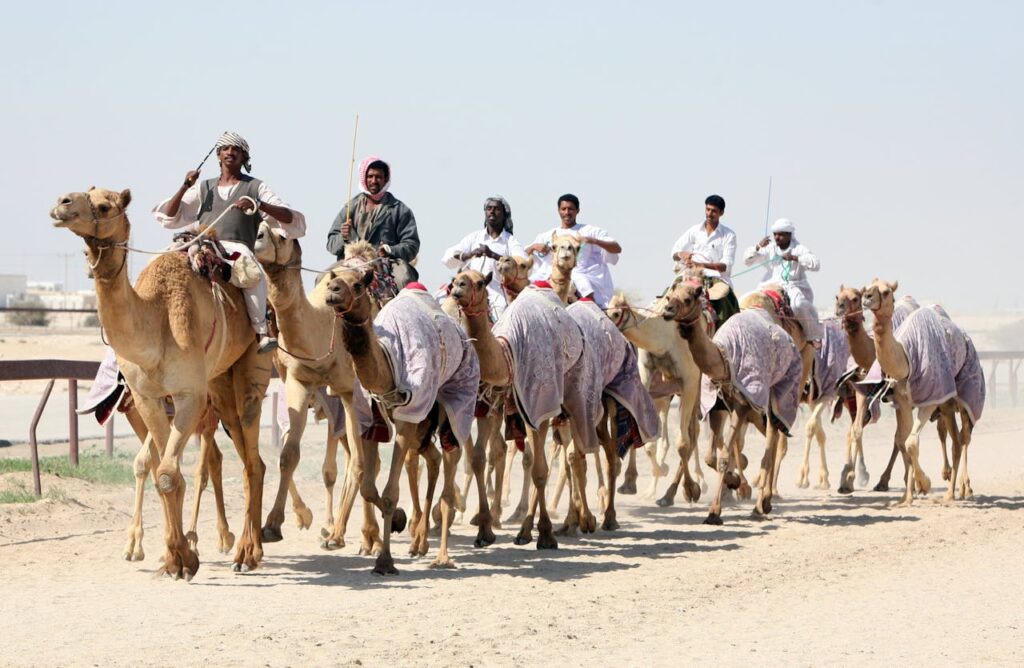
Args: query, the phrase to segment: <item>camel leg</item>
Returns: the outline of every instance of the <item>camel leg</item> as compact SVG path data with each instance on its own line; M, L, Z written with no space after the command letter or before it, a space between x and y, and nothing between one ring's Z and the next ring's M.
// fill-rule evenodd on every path
M485 483L486 449L493 439L494 431L494 421L493 416L486 416L477 420L477 430L476 445L471 452L472 457L470 463L473 477L477 478L478 510L472 521L478 528L477 536L474 542L474 547L483 547L492 544L495 538L492 528L492 515L488 505L487 492ZM443 500L445 492L443 488L442 495Z
M506 504L510 503L511 493L511 475L514 459L519 451L518 447L508 448L508 454L505 466L504 476L505 486L501 490L503 502Z
M377 467L372 465L370 470L359 471L360 489L365 502L381 511L384 530L382 534L382 551L376 560L372 573L380 575L398 574L390 548L390 534L400 532L405 529L406 519L404 511L398 506L400 473L408 451L416 449L418 445L416 425L399 422L396 426L397 436L393 446L388 477L383 492L379 494L376 484L376 477L371 470ZM369 452L370 447L375 447L363 442L363 455L360 461L375 462L375 453Z
M709 422L712 432L712 443L718 447L712 462L719 474L719 479L715 496L709 508L709 514L703 523L713 525L722 525L721 515L722 499L726 475L729 469L729 450L726 442L722 435L725 419L724 411L712 411ZM734 427L730 442L736 438L736 428ZM733 415L733 420L736 421L737 417Z
M193 507L190 525L186 535L190 548L198 554L198 545L197 526L202 496L208 483L209 478L208 467L208 460L210 456L212 436L204 433L201 438L200 452L194 476ZM216 449L216 443L212 442L212 449Z
M441 568L456 568L448 552L448 543L451 524L455 508L455 497L456 485L454 479L459 460L462 455L462 448L454 448L443 453L443 470L444 474L443 485L439 504L441 508L441 536L437 556L429 567L434 569ZM479 466L473 465L473 474L482 477L483 471L483 452L480 448L479 457ZM480 494L486 503L485 491L482 480L479 482Z
M689 442L689 448L694 466L694 481L699 484L701 493L705 492L708 488L701 465L701 459L698 446L701 423L696 406L690 419Z
M888 464L880 477L873 490L877 492L884 492L889 490L889 483L891 475L897 456L902 452L901 443L897 440L893 446ZM907 419L911 419L909 416Z
M949 503L955 500L958 475L960 471L961 455L963 448L960 438L960 433L956 426L955 418L956 406L948 403L940 408L940 416L938 422L946 430L952 441L952 463L950 475L946 478L949 482L944 498L944 502ZM943 454L945 455L945 444L943 440Z
M559 427L554 426L551 431L562 439L560 444L555 437L549 447L548 456L548 461L552 463L559 462L559 476L557 480L553 497L550 506L550 510L557 511L560 501L563 492L568 481L569 468L567 454L568 443L569 439L565 437ZM570 505L572 503L570 494Z
M816 430L815 420L820 420L821 407L824 405L820 402L815 402L810 414L804 426L805 436L805 446L804 453L796 484L798 488L805 489L809 487L809 463L810 453Z
M906 453L907 468L906 489L903 499L899 505L908 507L912 502L915 485L920 489L922 494L927 494L930 489L930 482L921 469L918 461L920 432L930 419L937 407L933 405L919 406L917 412L914 417L910 432L905 441L904 449ZM911 407L908 401L903 413L911 413Z
M779 479L781 464L788 451L788 437L780 432L778 435L776 448L773 457L773 467L767 472L771 475L769 491L770 496L781 497L778 492L777 483Z
M532 532L535 515L539 513L537 524L539 534L537 549L557 549L557 544L552 529L552 524L548 515L545 497L549 469L543 448L550 421L544 421L536 431L527 426L527 447L531 455L531 480L533 484L533 496L527 516L523 520L521 528L514 541L518 545L525 545L532 541Z
M195 430L206 404L206 395L180 393L174 397L175 415L169 425L167 420L162 396L155 398L135 396L136 404L152 436L151 447L151 459L153 463L155 484L163 503L165 514L165 540L166 550L163 563L157 574L166 574L176 579L184 578L189 581L198 570L199 564L198 556L189 546L184 534L182 522L185 482L180 470L180 457L188 439Z
M338 475L338 468L337 457L340 438L335 435L335 427L333 419L328 419L327 433L325 452L321 470L325 494L325 514L320 533L322 538L328 537L335 522L334 507L334 492ZM344 495L345 486L343 481L342 495ZM339 513L342 500L339 498ZM344 449L348 453L347 442ZM346 461L350 458L346 455Z
M774 485L775 457L779 448L781 435L778 429L768 419L765 452L762 459L761 468L763 475L763 483L760 489L758 500L753 511L752 517L756 519L764 518L772 509L772 492Z
M592 453L598 486L598 496L599 508L602 512L606 509L609 496L605 481L606 476L603 464L599 452Z
M947 423L945 417L937 420L936 427L940 443L940 450L943 458L942 479L949 482L952 471L952 468L950 464L950 460L947 454L947 439L948 431L955 429L955 420L951 429L947 430ZM954 452L954 458L957 456Z
M418 556L421 525L423 524L424 513L420 501L419 453L415 449L411 449L406 452L404 464L409 487L412 506L411 518L408 525L411 539L409 556ZM430 518L428 517L426 530L429 530L429 524ZM428 462L428 481L430 476Z
M846 462L840 475L840 484L837 491L842 494L849 494L854 491L855 471L859 453L861 465L863 467L862 443L864 424L867 412L867 397L855 391L856 410L847 433L847 453ZM862 486L868 481L858 479L857 483ZM866 468L863 468L863 473L866 479L867 473Z
M490 526L496 529L501 529L502 523L502 495L501 491L505 489L505 459L508 455L509 447L501 433L501 418L496 418L487 449L487 467L495 470L495 485L490 498Z
M533 460L536 456L531 447L525 447L522 453L522 460L523 474L522 489L519 502L513 513L507 521L511 523L521 522L527 515L531 486L531 472L533 468ZM539 456L543 457L545 453L541 452Z
M216 430L216 424L209 434L209 438L212 444L206 463L214 493L219 542L218 551L222 554L229 554L235 544L235 535L229 530L224 501L224 495L222 475L223 465L223 455L214 438ZM207 435L203 434L204 440Z
M411 525L412 540L409 551L410 556L425 556L429 550L428 535L430 527L431 513L427 511L432 505L442 459L441 453L435 445L431 442L420 454L426 462L427 476L427 486L423 512L419 512L415 489L418 489L418 484L414 487L412 479L412 475L418 475L418 471L410 471L408 467L408 460L410 455L414 458L418 455L410 450L407 456L407 472L410 476L410 492L414 500L414 517L419 519ZM451 472L453 477L455 472Z
M289 415L289 429L279 457L279 469L280 477L277 491L272 508L268 514L262 530L262 542L277 542L283 539L281 527L283 523L285 502L290 488L294 471L298 464L300 456L300 444L308 416L310 400L316 389L300 381L293 375L289 375L284 383ZM298 497L295 502L305 509L305 505Z
M578 441L574 439L573 443L567 447L567 454L569 466L572 477L572 494L570 494L570 503L574 504L577 510L578 528L584 533L593 533L596 529L596 519L589 507L586 494L587 472L586 455L579 451L577 447Z
M330 532L321 542L321 547L325 549L338 549L345 546L344 536L354 503L361 494L361 476L368 475L373 476L374 482L379 466L379 450L375 444L364 449L361 434L361 427L358 422L352 392L340 393L346 425L346 431L342 441L346 456L346 465L343 490L334 525ZM382 551L382 544L379 527L371 504L364 502L363 511L362 543L358 552L362 555L379 555Z
M476 477L472 467L473 457L476 448L475 443L471 441L467 441L463 446L466 450L466 456L463 468L464 475L462 488L460 497L464 500L468 498L471 487ZM461 508L457 508L457 514L460 522L466 510L466 506L464 504ZM478 422L478 436L479 434L479 420ZM482 445L487 444L485 440Z
M961 424L960 437L961 445L960 484L959 486L961 499L966 499L973 496L973 491L970 482L967 464L967 453L972 437L973 423L969 415L965 409L960 409Z
M615 483L620 465L617 449L617 443L611 435L611 415L613 415L614 405L612 401L605 398L605 414L600 421L598 427L598 437L603 447L606 462L608 469L608 501L604 511L604 515L601 528L606 531L613 531L619 528L615 506ZM636 448L630 448L631 452Z
M130 561L140 561L144 559L144 551L142 545L144 532L142 520L142 512L145 483L151 469L150 448L150 439L147 433L142 436L142 445L133 462L133 471L135 478L135 485L134 506L132 518L127 529L127 539L123 553L123 559ZM134 417L141 423L141 418L135 410L126 414Z
M638 472L636 462L636 456L635 449L631 448L628 454L628 462L624 474L624 479L622 484L617 491L621 494L628 495L636 494L637 490L636 482L638 477ZM652 465L655 460L651 455Z

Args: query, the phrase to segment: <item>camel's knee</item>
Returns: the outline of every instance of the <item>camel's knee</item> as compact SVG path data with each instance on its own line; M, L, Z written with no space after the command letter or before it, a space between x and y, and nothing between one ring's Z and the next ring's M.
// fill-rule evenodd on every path
M133 462L133 473L136 478L144 478L147 476L150 466L150 462L148 449L145 449L137 454Z
M293 444L286 444L282 450L279 457L279 470L283 473L288 473L294 470L298 463L300 458L300 454L299 443Z

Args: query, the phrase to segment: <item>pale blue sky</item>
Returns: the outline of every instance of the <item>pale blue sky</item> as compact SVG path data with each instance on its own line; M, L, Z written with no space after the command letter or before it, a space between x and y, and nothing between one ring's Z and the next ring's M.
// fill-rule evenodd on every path
M423 243L418 267L431 288L448 277L439 260L443 249L482 224L483 199L501 193L512 205L518 237L525 243L557 223L555 199L568 190L582 199L581 220L608 229L625 248L614 275L619 287L650 297L670 279L669 248L686 227L702 220L704 196L716 191L727 199L725 222L737 231L741 248L755 243L763 233L768 179L773 176L772 217L788 216L824 265L813 281L819 308L828 308L839 282L863 284L876 275L899 279L906 292L962 312L1024 306L1018 294L1024 191L1020 186L1024 92L1024 4L1008 2L828 2L618 3L294 3L32 3L7 9L0 33L2 105L0 185L8 208L2 272L61 281L66 253L73 253L71 288L86 287L80 239L50 227L47 211L59 193L95 186L133 190L133 244L149 249L169 240L148 210L172 192L225 128L239 131L252 145L254 172L309 219L305 264L326 266L325 235L346 194L354 115L361 114L358 154L379 153L394 166L392 192L414 209ZM737 279L741 291L755 285L754 273Z

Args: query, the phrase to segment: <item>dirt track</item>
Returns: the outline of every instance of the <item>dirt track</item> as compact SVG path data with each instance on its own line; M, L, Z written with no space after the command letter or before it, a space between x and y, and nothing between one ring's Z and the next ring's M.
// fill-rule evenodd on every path
M146 508L146 561L131 564L120 559L132 490L49 478L76 501L0 507L0 571L6 579L0 605L7 637L0 658L6 665L150 665L202 661L213 664L508 665L552 661L674 665L686 657L717 658L727 663L876 663L882 661L1019 663L1024 656L1020 551L1024 536L1024 454L1020 413L1005 409L987 413L970 448L975 500L946 507L936 501L944 489L934 434L924 438L924 464L936 487L929 497L908 510L889 507L902 490L882 494L860 491L851 497L793 487L803 443L795 442L783 467L782 494L771 522L749 520L749 503L726 508L723 527L702 526L706 504L661 509L641 497L619 497L621 531L562 540L553 554L511 545L512 529L501 529L497 545L479 551L472 547L473 527L457 524L453 538L456 571L428 570L433 554L414 562L405 556L408 535L395 539L400 576L384 580L370 575L371 561L355 554L359 527L350 524L348 546L340 552L322 552L315 532L298 532L288 521L284 542L267 546L264 567L251 575L232 575L227 558L214 552L212 504L205 504L200 531L201 570L192 584L151 578L161 536L159 503L150 490ZM323 427L311 427L300 470L300 488L316 514L314 529L322 518L317 439ZM874 479L883 467L893 418L867 430L868 464ZM237 531L242 497L236 457L226 454L229 521ZM829 428L833 486L840 467L840 429ZM752 461L760 457L760 446L750 438ZM277 485L269 456L268 484ZM194 452L184 464L190 473Z

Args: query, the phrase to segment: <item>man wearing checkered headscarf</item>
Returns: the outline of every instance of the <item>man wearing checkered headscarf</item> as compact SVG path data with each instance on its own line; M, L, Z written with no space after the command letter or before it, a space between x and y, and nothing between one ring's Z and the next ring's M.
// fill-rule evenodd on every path
M288 239L304 236L306 227L304 215L288 207L264 182L241 172L251 170L249 142L235 132L224 132L217 140L215 148L220 166L220 177L199 181L199 170L189 171L175 195L161 202L153 211L158 222L170 229L192 226L196 230L216 223L215 234L229 254L237 253L256 262L254 247L260 224L265 221L273 228L279 228ZM248 314L259 339L259 352L266 352L277 347L277 340L270 336L266 318L267 288L265 275L255 287L243 289ZM252 201L257 205L252 212Z

